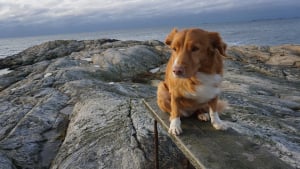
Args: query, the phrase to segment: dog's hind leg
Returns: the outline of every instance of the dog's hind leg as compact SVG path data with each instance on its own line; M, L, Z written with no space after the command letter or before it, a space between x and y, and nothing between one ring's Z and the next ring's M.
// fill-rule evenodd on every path
M210 107L206 106L202 108L201 108L196 111L197 118L201 121L209 121L210 119L209 112L209 108Z
M201 113L197 115L197 118L202 121L209 121L210 120L210 116L209 113Z
M164 82L160 82L158 85L157 96L157 103L160 108L162 111L170 113L171 111L171 97L168 89L166 84Z

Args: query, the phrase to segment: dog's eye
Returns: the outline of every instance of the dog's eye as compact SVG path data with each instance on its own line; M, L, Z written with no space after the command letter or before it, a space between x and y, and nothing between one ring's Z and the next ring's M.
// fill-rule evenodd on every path
M171 48L174 49L172 50L176 52L177 48L176 50L176 47Z
M197 46L193 46L191 49L192 52L198 51L199 49Z

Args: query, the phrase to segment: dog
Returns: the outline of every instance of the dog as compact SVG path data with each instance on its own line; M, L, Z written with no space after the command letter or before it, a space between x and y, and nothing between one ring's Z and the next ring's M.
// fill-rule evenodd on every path
M165 80L158 84L157 95L157 103L161 110L170 114L170 121L169 134L178 135L182 133L180 117L184 116L187 117L196 113L198 119L205 121L211 120L211 123L216 130L226 130L227 128L226 124L219 118L219 114L226 108L227 103L218 99L221 91L220 86L223 75L223 58L226 56L225 51L227 46L217 32L210 32L196 28L186 29L178 31L175 27L166 38L165 43L167 45L172 49L172 53L167 64L165 76Z

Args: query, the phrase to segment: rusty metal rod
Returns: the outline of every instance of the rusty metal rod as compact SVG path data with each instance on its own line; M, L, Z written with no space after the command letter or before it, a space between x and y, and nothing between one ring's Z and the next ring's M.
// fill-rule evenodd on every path
M157 126L157 122L158 121L154 120L154 136L155 134L154 141L154 146L155 144L154 149L154 151L155 155L154 153L155 165L155 169L159 169L159 160L158 156L159 152L157 151L159 151L158 142L158 135Z
M185 169L189 169L190 167L190 163L189 159L185 158L184 163L184 167Z

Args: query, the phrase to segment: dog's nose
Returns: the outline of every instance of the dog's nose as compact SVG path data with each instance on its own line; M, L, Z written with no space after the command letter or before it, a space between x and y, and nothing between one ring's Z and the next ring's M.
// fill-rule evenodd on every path
M181 66L174 66L173 69L173 73L178 76L180 76L184 75L184 68Z

